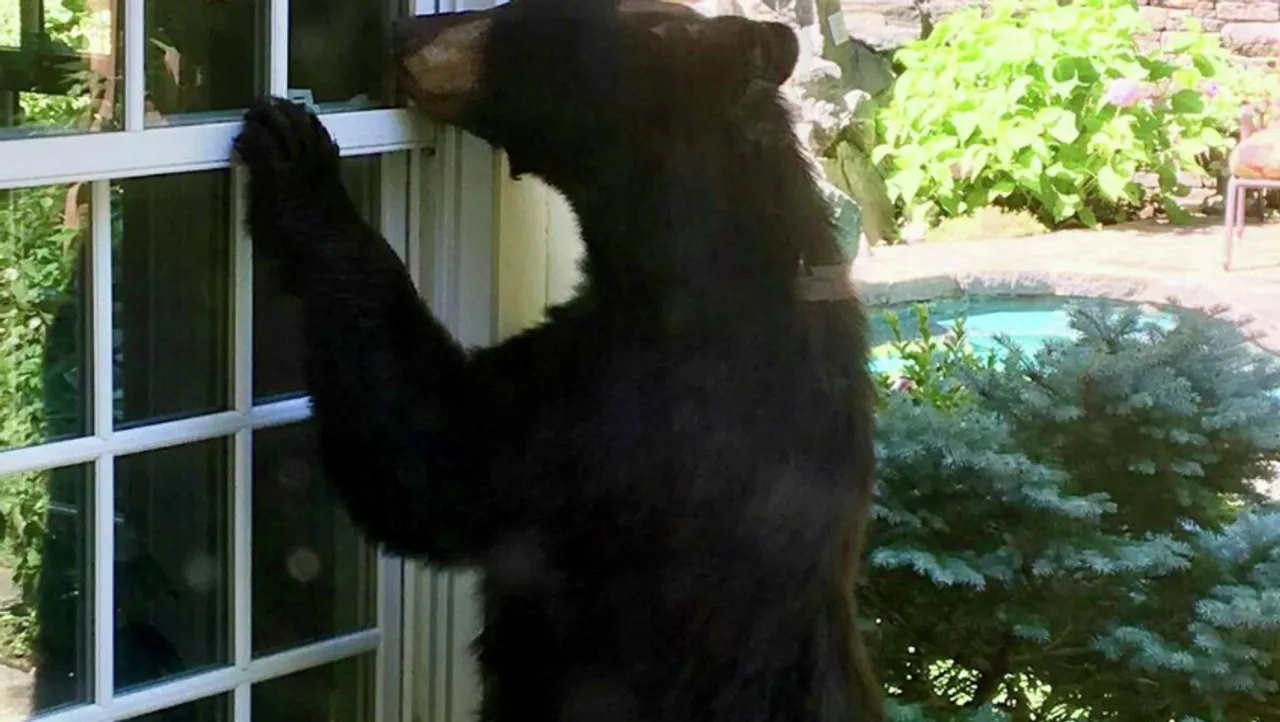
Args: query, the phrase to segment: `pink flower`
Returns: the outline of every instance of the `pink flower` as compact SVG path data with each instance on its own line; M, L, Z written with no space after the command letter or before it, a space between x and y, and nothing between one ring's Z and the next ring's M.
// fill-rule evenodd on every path
M891 386L892 390L899 392L907 392L914 391L917 387L913 380L907 377L903 376L895 379Z
M1104 96L1104 103L1124 108L1131 107L1141 99L1143 95L1141 87L1135 81L1124 78L1117 78L1110 83Z
M1202 92L1209 98L1215 98L1221 92L1221 85L1216 81L1210 81L1205 84Z

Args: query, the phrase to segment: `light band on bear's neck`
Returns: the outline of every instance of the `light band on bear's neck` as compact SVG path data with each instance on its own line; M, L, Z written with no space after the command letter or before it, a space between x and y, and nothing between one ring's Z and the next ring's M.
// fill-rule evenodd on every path
M797 293L801 301L810 302L848 300L856 297L856 289L850 277L851 264L845 264L814 266L802 265L797 281Z

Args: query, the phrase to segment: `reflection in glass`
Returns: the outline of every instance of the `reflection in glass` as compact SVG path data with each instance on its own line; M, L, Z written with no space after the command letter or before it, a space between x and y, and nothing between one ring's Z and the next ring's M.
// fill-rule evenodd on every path
M123 91L120 33L121 5L113 0L0 0L0 139L58 130L80 132L117 129L122 125L120 108Z
M230 722L233 716L231 711L232 699L230 695L221 695L165 709L142 716L130 718L129 722Z
M370 628L376 624L376 581L375 550L357 532L321 474L313 422L259 430L253 433L253 651L257 657L338 634Z
M0 451L88 434L89 375L88 350L89 299L86 287L90 215L88 183L0 191Z
M120 690L229 662L230 557L229 445L224 438L122 457L115 460L116 513L118 520L115 543L115 685Z
M254 685L251 694L251 716L254 722L366 722L373 718L374 708L373 704L375 659L371 653L321 667L308 670Z
M113 215L115 366L115 418L120 427L229 409L230 402L230 311L231 247L229 175L225 170L130 179L112 185Z
M227 0L195 3L178 0L153 0L145 4L147 126L209 120L221 116L236 117L261 90L257 80L266 76L261 67L266 53L256 52L259 47L265 48L262 38L263 5L252 0Z
M0 477L0 519L0 626L0 664L13 670L35 668L29 676L11 673L0 684L0 722L9 722L69 705L91 701L93 639L91 578L92 570L92 465L80 465Z
M299 302L282 291L277 282L278 272L272 261L254 252L253 355L253 385L255 401L259 402L301 395L305 387L302 366L302 317ZM380 167L377 155L342 158L341 165L345 185L362 217L376 224L380 206Z
M345 108L387 107L391 95L390 54L391 3L386 2L351 2L347 0L292 0L289 4L289 34L288 87L292 90L308 90L316 103Z

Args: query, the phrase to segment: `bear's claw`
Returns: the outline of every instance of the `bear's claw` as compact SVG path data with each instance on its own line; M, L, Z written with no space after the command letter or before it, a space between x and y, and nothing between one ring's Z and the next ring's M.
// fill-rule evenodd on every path
M307 174L337 171L339 148L317 116L303 106L281 98L268 97L259 100L251 106L244 116L244 128L234 141L235 150L252 172L267 170L281 171L294 170Z

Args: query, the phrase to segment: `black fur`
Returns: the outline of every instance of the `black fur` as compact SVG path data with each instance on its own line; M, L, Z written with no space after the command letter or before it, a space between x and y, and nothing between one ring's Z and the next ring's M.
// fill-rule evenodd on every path
M588 0L515 0L494 13L480 95L455 122L507 151L518 169L544 177L565 193L579 217L587 248L584 283L575 299L551 311L547 322L493 347L467 352L428 313L389 246L359 218L339 179L336 148L318 120L296 105L269 99L251 109L235 145L249 168L249 224L260 250L280 260L305 310L306 368L328 476L367 535L398 553L440 564L483 567L486 625L477 646L485 683L483 718L493 722L848 722L882 719L881 701L854 626L853 592L872 487L872 392L865 366L864 312L856 301L800 303L793 288L799 265L840 261L829 214L803 160L776 87L794 61L794 38L764 24L679 28L655 35L643 21L619 18L611 3Z

